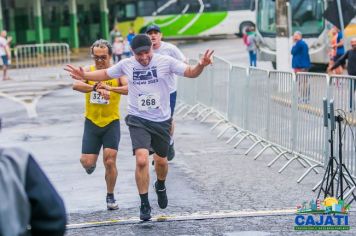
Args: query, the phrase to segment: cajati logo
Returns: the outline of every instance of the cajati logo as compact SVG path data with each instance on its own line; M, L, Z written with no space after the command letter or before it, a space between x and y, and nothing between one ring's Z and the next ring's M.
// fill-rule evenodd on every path
M344 201L335 198L329 197L322 201L319 199L315 200L311 200L309 203L305 201L300 205L297 206L294 229L297 230L350 230L349 221L349 217L348 213L349 211L350 205L345 205Z

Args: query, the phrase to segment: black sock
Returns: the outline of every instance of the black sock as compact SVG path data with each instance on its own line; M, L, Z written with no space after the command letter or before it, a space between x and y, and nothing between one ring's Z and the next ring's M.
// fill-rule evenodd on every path
M165 180L161 180L157 179L156 186L157 190L161 190L165 189Z
M107 193L107 198L114 198L114 193Z
M144 193L146 194L139 194L141 199L141 205L149 205L148 197L148 193Z

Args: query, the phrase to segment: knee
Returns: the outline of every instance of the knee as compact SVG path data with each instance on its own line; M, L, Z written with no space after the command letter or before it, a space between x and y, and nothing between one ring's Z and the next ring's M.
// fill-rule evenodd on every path
M162 167L167 165L168 163L167 158L163 158L158 156L157 155L155 159L156 165L161 166L162 166Z
M112 157L112 156L110 157L106 157L104 163L104 164L107 169L114 168L116 167L116 162L115 158L117 157Z
M140 151L140 150L135 152L136 156L136 164L137 168L141 168L139 169L145 168L148 164L148 152L144 151Z
M80 158L80 162L84 168L88 168L92 167L95 163L93 163L93 161L88 158L82 157Z

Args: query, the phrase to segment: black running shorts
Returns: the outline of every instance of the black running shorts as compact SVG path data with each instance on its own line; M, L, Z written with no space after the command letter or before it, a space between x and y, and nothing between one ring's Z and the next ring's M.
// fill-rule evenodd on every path
M141 148L148 149L152 155L152 151L161 157L166 157L169 149L170 137L170 131L172 122L172 118L166 121L160 122L155 122L151 121L132 115L128 115L125 119L127 126L128 124L131 139L132 141L133 155L135 155L135 150Z
M103 127L100 127L96 125L90 120L86 118L84 126L84 132L82 142L82 154L99 154L101 147L106 148L115 149L113 150L118 150L119 143L120 139L120 120L115 120Z

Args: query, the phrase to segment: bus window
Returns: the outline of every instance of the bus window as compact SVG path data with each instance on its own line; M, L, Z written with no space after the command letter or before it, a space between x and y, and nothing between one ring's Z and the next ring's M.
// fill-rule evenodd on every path
M136 5L133 3L129 3L125 5L126 18L135 18L136 16Z
M292 11L292 27L293 31L299 31L306 35L313 35L321 33L324 28L324 24L323 13L324 5L322 0L297 0L291 1Z
M118 12L114 13L116 17L116 20L120 22L121 21L131 20L135 18L136 16L136 6L135 2L131 2L127 3L121 3L117 6L114 7L118 10L116 11Z
M257 21L258 29L263 35L275 35L276 30L275 27L275 2L271 0L259 0L258 3Z
M305 37L318 35L322 32L325 26L323 17L324 5L322 0L291 0L292 24L292 32L301 31ZM262 35L267 36L267 35L274 36L276 32L275 19L275 0L259 0L258 3L257 19L258 29Z
M206 2L209 2L210 6L209 12L210 11L227 11L228 7L228 0L211 0Z
M155 12L157 8L156 7L155 1L151 0L141 0L139 1L138 2L138 16L151 16Z
M251 2L254 0L231 0L229 1L228 10L232 11L230 10L249 10L251 5Z

